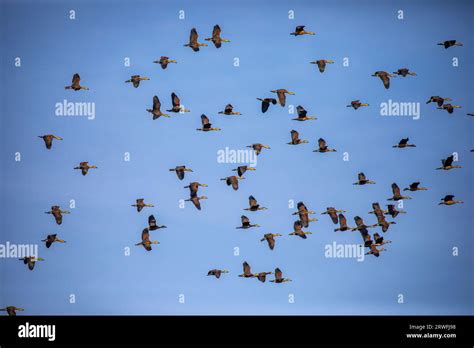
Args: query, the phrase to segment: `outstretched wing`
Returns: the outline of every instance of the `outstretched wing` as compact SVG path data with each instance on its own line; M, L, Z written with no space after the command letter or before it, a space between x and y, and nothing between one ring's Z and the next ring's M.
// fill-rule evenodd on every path
M392 191L394 196L400 196L400 189L396 183L394 183L390 186L392 187Z
M275 279L278 280L282 280L282 271L278 268L276 268L275 271Z
M219 26L220 25L215 25L213 29L212 38L214 40L218 40L220 39L221 29Z
M326 141L322 138L321 137L318 141L319 149L324 150L328 147L327 146Z
M291 133L292 144L293 143L297 143L299 140L299 134L296 130L292 130Z
M197 45L198 35L198 34L195 28L192 28L190 33L190 37L189 41L190 45Z
M299 105L298 107L297 105L297 110L298 118L305 118L307 114L307 112L303 106Z
M249 197L249 203L250 207L253 207L258 205L257 201L252 195L250 196Z
M202 114L201 117L201 121L204 128L206 125L210 125L210 123L209 119L206 115Z

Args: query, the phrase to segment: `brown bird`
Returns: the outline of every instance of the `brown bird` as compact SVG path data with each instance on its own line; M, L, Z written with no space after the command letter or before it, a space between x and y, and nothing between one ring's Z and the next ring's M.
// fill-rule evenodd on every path
M89 166L88 163L90 162L80 162L80 163L78 167L74 167L75 170L81 170L82 175L85 176L88 172L89 169L97 169L98 167L94 165L93 166Z
M383 84L386 89L389 89L390 85L390 78L394 77L397 75L392 75L384 71L378 71L371 75L377 77L378 77L382 80Z
M413 76L417 76L417 74L413 72L410 72L408 68L400 68L402 69L398 69L395 73L394 71L393 74L398 75L404 77L406 77L408 75Z
M371 184L375 184L375 182L367 179L364 173L362 172L360 173L358 173L358 181L352 184L355 185L362 185Z
M241 226L235 228L238 229L246 229L254 227L260 227L260 225L256 224L251 224L249 218L243 215L241 217Z
M457 46L463 46L463 44L462 43L457 41L458 40L449 40L436 44L439 45L444 46L445 50L446 49L450 47Z
M230 176L228 177L220 179L227 182L225 183L229 186L233 186L231 187L235 190L238 190L239 186L239 185L238 181L241 180L246 179L243 177L234 176Z
M195 28L192 28L190 34L189 43L184 45L185 47L189 47L193 49L194 52L198 52L202 46L209 46L206 44L202 43L198 43L198 34Z
M278 90L273 90L270 92L275 93L276 93L278 98L279 103L282 107L285 106L286 100L286 94L291 95L295 95L295 93L287 91L286 89L276 89Z
M336 232L339 231L353 231L353 228L348 226L347 223L347 221L344 215L340 213L338 216L340 227L333 230Z
M292 280L287 278L283 278L283 276L282 271L278 268L276 268L274 274L275 272L275 278L274 280L270 280L270 282L278 283L291 282Z
M71 89L76 91L81 90L89 90L89 88L84 86L81 86L80 83L80 75L77 73L73 74L72 83L70 86L65 86L65 89Z
M338 223L338 217L337 213L343 213L347 211L343 210L337 210L333 207L327 207L327 210L320 214L328 214L330 217L333 223L336 224Z
M217 112L220 114L231 115L241 115L241 113L239 112L234 112L233 110L233 106L231 104L227 104L225 107L224 111Z
M57 237L57 234L51 234L47 236L46 239L45 239L41 241L45 242L46 247L49 248L53 244L51 243L57 242L62 243L66 243L66 241L61 239Z
M273 238L278 237L283 235L279 234L276 234L269 233L265 234L261 240L261 242L265 241L265 239L268 243L268 247L269 245L270 250L273 250L275 245L275 239Z
M19 260L23 261L23 263L27 265L29 270L33 270L37 261L45 261L43 260L45 259L33 256L28 257L20 258Z
M19 308L15 306L8 306L8 307L0 309L0 311L6 311L9 316L16 316L16 311L24 311L24 309L23 308Z
M391 224L396 224L396 222L387 222L385 219L384 213L381 209L379 203L373 203L372 205L374 214L376 215L378 221L377 225L382 227L382 231L385 232L386 232Z
M386 250L385 248L377 249L377 246L374 244L373 243L370 247L370 251L365 254L366 255L373 255L377 257L379 257L381 252Z
M161 116L166 117L171 117L167 114L165 114L161 112L160 107L161 109L161 104L159 98L155 95L153 98L153 108L151 109L147 109L145 110L153 114L153 120L155 120Z
M230 272L226 270L214 269L213 269L208 272L207 276L215 276L218 280L221 276L221 274L228 273Z
M361 103L360 100L353 100L350 105L347 105L347 107L351 107L355 109L356 110L361 107L368 106L370 105L366 103Z
M352 229L352 231L359 230L359 231L366 230L369 228L372 228L378 226L378 224L370 225L365 225L365 224L362 218L358 216L354 217L354 219L356 226L356 227Z
M207 132L208 131L219 131L222 129L220 128L213 128L211 123L210 123L209 119L206 115L202 114L201 117L202 128L199 128L195 130Z
M274 105L278 102L277 101L275 98L257 98L257 100L261 101L261 109L262 113L265 113L268 109L270 105L270 103Z
M447 159L442 159L442 167L436 168L438 170L448 170L456 168L462 168L461 166L457 165L453 165L454 159L454 155L451 155L446 158Z
M390 198L388 198L388 200L395 201L403 200L407 199L411 199L411 197L403 196L400 193L400 189L396 183L392 183L391 187L392 187L393 196Z
M379 235L378 233L374 233L373 238L374 236L374 242L375 246L380 246L386 244L392 243L392 241L386 240L384 240L383 236Z
M245 165L244 166L240 166L234 169L231 170L233 171L237 171L239 177L243 177L242 176L247 170L254 171L256 170L256 168Z
M60 225L62 224L62 214L70 214L70 212L68 211L64 211L60 209L60 206L54 205L56 206L52 206L50 211L44 213L48 214L52 214L57 224Z
M313 211L309 211L303 202L299 202L298 201L297 206L298 211L291 214L294 215L299 215L299 218L303 227L307 228L309 226L309 222L315 222L319 220L316 218L309 219L309 215L315 214L315 212Z
M147 77L142 77L139 75L132 75L130 79L124 82L127 83L132 83L133 85L133 87L138 88L140 84L140 81L149 80L151 79Z
M455 111L453 110L457 108L461 108L461 106L459 105L454 105L447 103L449 104L444 104L441 106L436 108L438 109L447 110L448 113L451 114Z
M156 63L161 65L162 69L166 69L168 65L168 64L173 63L177 63L177 61L176 60L172 60L165 56L161 56L159 60L155 61L152 62L155 63Z
M261 152L262 148L269 149L271 148L269 146L258 143L256 143L248 146L246 147L251 148L256 152L257 157Z
M314 32L306 31L304 28L306 27L303 25L301 25L296 27L294 32L293 32L289 34L295 36L308 35L315 35L315 33Z
M52 145L52 143L53 139L60 140L64 140L61 137L50 134L51 135L47 135L39 136L38 137L43 139L45 143L45 145L47 149L51 149Z
M185 188L189 188L190 190L190 196L192 197L197 195L198 189L200 186L203 187L208 187L208 185L206 184L202 184L198 182L191 182L189 185L184 187Z
M201 210L201 205L200 201L202 200L209 199L205 196L201 196L199 197L196 195L192 196L188 199L184 201L191 201L198 210Z
M150 251L152 250L151 244L161 244L157 241L152 241L151 242L148 228L146 228L142 231L141 238L142 241L134 245L139 246L143 246L145 250Z
M323 73L325 70L327 64L334 64L334 61L330 60L318 60L316 61L310 62L310 64L315 64L317 65L320 72L321 73Z
M461 204L465 202L458 200L454 200L455 195L446 195L445 197L440 200L443 201L438 204L441 205L448 205Z
M416 145L414 144L408 144L409 138L403 138L405 139L401 139L398 144L391 146L394 148L403 148L412 147L416 147Z
M268 210L267 209L266 207L260 207L260 205L258 204L256 199L251 195L250 197L249 195L249 208L245 208L244 210L251 211Z
M444 101L450 101L453 99L449 98L443 98L439 96L431 96L429 100L425 103L428 104L432 102L437 103L438 106L441 107L443 105Z
M172 105L172 109L165 111L179 113L190 112L190 110L185 108L180 102L180 98L173 92L171 95Z
M136 207L137 211L137 212L141 212L141 210L145 207L154 207L154 205L152 204L147 204L144 202L144 198L138 198L140 199L136 199L136 204L132 204L131 206Z
M296 130L292 130L290 131L291 137L291 142L290 142L286 144L295 145L307 143L309 142L306 140L302 140L299 138L299 134Z
M148 222L149 228L148 226L149 231L153 231L159 229L167 228L167 226L163 225L158 225L156 220L153 214L148 217Z
M319 148L315 150L312 151L314 152L318 152L322 153L331 152L337 152L335 151L337 150L328 148L326 141L322 138L319 138L318 140L318 144Z
M392 204L388 204L390 205L387 205L388 210L383 212L385 213L383 214L392 216L392 218L394 218L400 214L406 214L406 212L402 210L397 210L396 206Z
M312 120L316 120L317 118L318 117L308 116L307 117L307 112L303 106L299 105L298 107L297 105L297 113L298 117L291 120L303 121Z
M216 48L220 48L222 43L225 42L230 42L230 40L224 39L223 40L220 36L221 32L221 28L216 24L213 29L212 37L211 38L207 38L204 40L208 41L212 41L214 44Z
M252 278L256 276L251 272L251 268L249 264L245 261L243 264L243 274L239 275L239 277Z
M186 166L184 165L180 166L176 166L175 168L169 169L169 171L175 171L177 176L179 180L183 180L185 176L185 172L192 172L194 171L190 168L186 168Z
M420 183L420 182L414 182L410 184L409 187L403 189L403 191L411 191L413 192L421 190L427 190L427 188L421 187L419 187Z
M312 234L312 232L306 232L302 230L303 226L302 222L300 220L296 220L293 225L294 231L288 235L295 235L300 237L303 239L307 239L307 235Z

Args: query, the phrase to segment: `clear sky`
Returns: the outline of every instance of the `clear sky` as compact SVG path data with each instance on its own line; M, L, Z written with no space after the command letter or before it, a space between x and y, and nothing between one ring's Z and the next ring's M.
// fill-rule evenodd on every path
M26 309L25 314L298 314L473 314L473 154L473 116L472 93L473 1L374 1L1 1L1 200L0 243L39 243L48 233L56 233L68 242L47 248L40 244L40 256L46 259L31 272L18 259L0 259L0 307L15 305ZM384 237L393 241L379 258L368 257L363 261L324 258L324 246L333 243L361 243L358 232L335 234L329 216L319 214L330 206L345 210L349 226L357 214L371 224L376 220L369 212L374 201L386 205L394 181L402 188L417 180L430 190L410 193L413 199L404 203L407 214L399 216ZM272 146L258 157L257 171L247 173L237 192L218 179L234 173L235 164L217 163L217 151L225 148L242 149L256 141ZM302 105L319 120L297 123L286 107L273 106L263 115L256 97L270 97L276 88L285 88L297 94L287 97L287 105ZM295 220L287 201L304 201L320 220L310 224L308 240L288 236ZM185 46L191 28L196 27L202 43L216 23L222 27L222 37L232 41L217 49L212 44L196 53ZM164 109L169 109L173 90L191 112L153 121L145 109L151 107L153 95L159 95ZM380 116L380 103L389 101L421 103L421 119ZM55 116L55 104L66 99L71 102L95 102L96 118ZM273 271L277 265L292 282L281 284L239 278L244 260L256 271ZM160 243L150 253L136 246L150 213L169 228L150 233ZM181 210L178 200L188 198L188 190L183 187L193 180L210 185L199 192L209 197L198 212L190 202ZM393 78L391 89L385 91L380 80L369 75L378 70L395 71L406 66L419 75ZM424 102L433 94L452 98L454 104L463 105L451 115ZM436 171L441 159L456 151L463 169ZM72 212L59 227L46 212L55 203ZM283 234L273 251L258 240L267 232ZM339 152L323 154L311 152L320 136ZM221 132L196 132L203 112ZM64 90L76 71L89 91ZM236 230L243 212L262 227L257 229ZM167 169L184 164L195 170L182 181ZM48 152L38 135L53 134L63 137ZM83 160L99 167L84 177L72 168ZM138 213L130 205L141 196L156 206ZM245 213L250 194L269 210ZM466 204L439 207L439 199L451 193ZM163 54L179 61L165 70L152 63ZM137 89L123 82L135 74L151 77ZM311 144L287 146L292 128ZM320 59L335 60L322 74L308 62ZM244 115L238 117L217 115L228 102ZM296 25L304 25L316 36L290 37ZM352 186L361 170L377 185ZM394 150L391 146L406 136L418 147ZM465 46L445 49L436 43L454 38ZM213 267L231 271L219 279L205 276ZM356 111L345 106L355 98L371 104ZM70 199L76 200L76 209L68 209ZM397 10L404 10L404 20L397 19ZM15 57L21 57L21 67L14 67ZM69 20L69 10L76 12L76 20ZM131 59L131 67L124 67L124 57ZM459 247L459 256L452 256L452 247ZM69 304L70 293L76 296L76 304ZM287 19L289 10L294 10L295 20ZM21 162L15 162L14 153L21 152ZM343 67L343 57L349 57L349 67ZM131 161L124 161L124 152L130 152ZM131 256L124 256L125 247L131 247ZM185 295L185 304L178 303L180 293ZM404 304L397 303L399 293L404 295ZM452 67L453 56L458 58L459 66ZM185 19L178 19L180 9L185 11ZM349 152L349 161L343 161L343 152ZM240 248L240 256L234 256L234 247ZM233 66L236 56L241 66Z

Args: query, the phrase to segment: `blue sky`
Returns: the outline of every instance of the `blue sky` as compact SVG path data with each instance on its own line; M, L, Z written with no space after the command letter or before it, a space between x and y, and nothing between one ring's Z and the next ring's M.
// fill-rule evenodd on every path
M40 249L40 256L46 259L31 272L16 259L0 260L0 306L15 305L26 309L25 314L298 314L473 314L472 200L473 118L465 115L472 110L472 2L466 1L350 1L223 1L1 1L1 172L2 208L0 243L39 243L48 233L57 233L68 243ZM414 198L404 204L407 214L398 217L384 237L393 241L380 258L368 257L363 261L324 258L324 245L333 243L360 243L359 233L334 234L331 220L320 213L330 206L344 210L350 226L357 214L372 224L371 203L386 204L394 181L402 188L417 180L429 191L409 193ZM242 149L256 141L272 146L258 157L257 171L247 173L237 192L218 179L231 175L235 164L217 164L217 151L225 148ZM273 106L263 115L256 97L271 97L270 89L285 88L297 94L287 98L287 105L302 105L319 120L297 123L284 107ZM306 240L289 237L295 219L287 201L304 201L309 209L317 211L319 220L307 229L314 233ZM154 95L159 95L165 110L171 106L170 95L174 90L191 112L153 121L147 111ZM232 40L221 48L205 47L197 53L186 47L191 27L197 28L202 43L217 22L222 27L222 37ZM379 116L379 104L386 101L421 102L421 119ZM65 100L96 103L96 119L55 116L55 104ZM279 266L292 283L279 284L239 278L243 261L249 262L254 271L270 271ZM151 233L161 243L150 252L136 246L150 213L169 228ZM183 187L193 180L210 185L199 192L209 197L200 212L188 203L182 210L178 200L188 198L188 190ZM250 194L270 210L245 214L262 228L236 231ZM418 77L395 78L387 91L378 78L369 76L377 70L395 71L404 66L416 72ZM424 103L432 95L448 96L463 108L451 115ZM59 227L46 212L55 203L66 209L71 198L77 205ZM447 172L434 170L451 152L458 152L461 168ZM195 170L181 182L168 169L183 163ZM283 234L273 251L258 240L267 232ZM311 152L320 136L339 152L324 154ZM221 132L196 132L203 112ZM76 71L89 91L64 90ZM47 151L38 135L52 133L64 138ZM452 193L466 204L448 207L438 206L439 198ZM289 147L290 129L296 129L310 144ZM130 205L140 196L156 206L138 213ZM360 187L352 185L361 170L378 184ZM82 161L99 166L85 177L72 168ZM164 70L152 62L163 54L179 61ZM135 74L151 77L136 89L123 82ZM316 36L293 37L288 34L302 23ZM309 62L320 59L334 60L323 75ZM238 117L217 115L228 102L244 115ZM418 147L400 150L391 147L406 136ZM231 270L219 280L205 275L212 267ZM435 43L453 38L465 44L446 50ZM371 105L356 111L345 106L355 98ZM22 67L14 67L14 57L21 57ZM288 10L295 10L295 20L288 20ZM123 66L125 56L131 58L131 67ZM21 152L22 161L14 162L14 153ZM70 293L76 295L76 304L68 303ZM76 20L69 20L69 10L76 11ZM459 256L452 257L452 247L459 247ZM130 163L123 160L125 151L131 153ZM460 59L458 68L451 65L453 57ZM350 161L342 161L343 152L349 152ZM178 303L178 295L185 294L185 304ZM404 20L396 19L399 10L404 10ZM342 66L343 57L349 57L349 67ZM398 294L404 294L404 304L397 303ZM177 18L180 10L185 10L185 20ZM240 67L233 66L235 56L240 59ZM296 298L294 304L287 301L290 293ZM240 256L234 256L234 247L240 247ZM123 256L128 245L132 255Z

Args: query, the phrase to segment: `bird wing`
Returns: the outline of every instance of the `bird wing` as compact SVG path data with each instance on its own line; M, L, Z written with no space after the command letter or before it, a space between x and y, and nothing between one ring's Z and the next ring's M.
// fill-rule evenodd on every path
M347 221L345 217L341 212L339 215L339 222L341 227L347 226Z
M202 114L201 117L201 119L203 127L207 125L210 125L209 119L206 115Z
M394 196L400 196L400 189L396 183L393 183L391 187L392 187L392 191Z
M251 273L251 269L250 265L246 262L244 262L243 265L243 271L245 275L250 275Z
M326 63L326 61L324 60L318 60L317 63L319 70L321 73L325 71Z
M48 135L43 137L45 144L45 145L47 149L51 149L52 145L52 137Z
M451 166L454 160L454 156L452 155L448 157L447 156L446 160L443 161L443 166L447 167Z
M357 216L353 218L355 219L354 220L357 226L359 227L363 225L364 225L363 219L358 216Z
M199 198L198 199L197 195L193 197L192 196L192 201L195 206L198 210L201 210L201 206Z
M227 113L231 113L233 110L233 106L231 104L227 104L225 107L225 108L224 112Z
M302 225L301 221L300 220L296 220L294 223L294 231L296 232L301 231L303 226Z
M271 234L267 239L268 244L270 249L273 250L275 245L275 241L273 236Z
M155 230L157 227L156 219L155 219L154 215L150 215L148 218L149 230Z
M278 268L276 268L275 271L275 279L280 280L282 279L282 271Z
M292 144L293 143L297 143L299 140L299 134L296 130L292 130L291 133Z
M78 86L80 83L80 75L77 73L76 72L73 76L72 81L72 85L74 85Z
M265 113L268 109L270 105L269 101L266 100L268 99L263 99L262 102L261 109L262 113Z
M250 222L249 218L243 215L242 214L241 219L242 225L250 224Z
M220 25L215 25L213 29L212 38L214 40L218 40L220 39L221 29L219 26Z
M446 195L444 199L442 200L446 201L450 201L454 199L453 198L456 196L452 195Z
M235 176L231 176L233 177L230 177L230 179L232 187L234 190L238 190L238 180Z
M362 172L358 174L358 180L361 181L366 181L366 177L364 173L363 174Z
M257 201L253 196L249 196L249 203L250 207L256 206L257 205Z
M307 112L304 108L304 107L300 105L301 106L297 106L297 113L299 118L305 118L307 114Z
M413 189L417 189L420 183L421 182L412 182L414 183L410 184L410 188Z
M327 148L326 141L322 138L321 137L318 141L319 149L325 150Z
M156 96L154 96L153 99L153 110L156 111L160 111L161 105L159 98Z
M192 28L190 33L190 37L189 41L190 45L197 45L198 35L198 34L195 28Z
M399 142L399 145L406 145L408 143L409 139L410 138L403 138L405 139L401 139Z
M180 107L180 100L178 96L173 92L171 95L172 103L173 107Z
M284 92L280 90L277 93L280 105L283 106L285 106L286 100L286 96Z
M149 242L149 230L150 229L146 228L144 229L143 230L141 236L142 242Z

